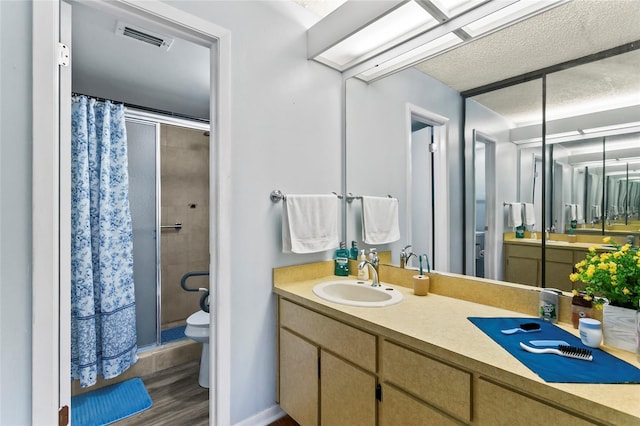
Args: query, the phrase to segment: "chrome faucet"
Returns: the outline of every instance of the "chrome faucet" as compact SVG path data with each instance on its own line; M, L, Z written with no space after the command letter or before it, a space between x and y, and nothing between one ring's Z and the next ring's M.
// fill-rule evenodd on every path
M361 261L358 265L358 269L362 269L368 267L369 267L370 273L372 277L372 281L371 286L374 287L380 287L377 270L372 260L366 260L366 259ZM376 258L377 260L377 255Z
M406 268L406 266L412 256L417 258L416 254L412 252L408 252L406 251L412 247L411 245L408 245L401 249L400 258L400 268Z

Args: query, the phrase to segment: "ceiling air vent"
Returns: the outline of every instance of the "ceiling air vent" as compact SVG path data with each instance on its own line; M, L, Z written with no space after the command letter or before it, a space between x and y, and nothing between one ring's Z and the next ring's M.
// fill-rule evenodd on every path
M174 40L173 38L138 27L133 25L118 21L116 30L116 34L122 36L132 38L163 49L168 51Z

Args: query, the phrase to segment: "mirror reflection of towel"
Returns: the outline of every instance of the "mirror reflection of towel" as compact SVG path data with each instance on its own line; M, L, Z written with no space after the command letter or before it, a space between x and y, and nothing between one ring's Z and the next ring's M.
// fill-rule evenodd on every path
M524 210L523 208L524 214L524 225L529 226L534 226L536 222L535 213L535 211L533 203L524 203Z
M517 227L522 225L522 203L518 202L511 202L507 204L509 207L508 211L507 226L510 227Z
M400 236L398 216L398 200L394 198L384 197L376 197L362 196L362 235L363 241L367 244L384 244L393 242L399 240Z
M577 216L578 218L577 212L578 212L577 208L577 204L569 204L568 207L568 217L569 221L577 221Z

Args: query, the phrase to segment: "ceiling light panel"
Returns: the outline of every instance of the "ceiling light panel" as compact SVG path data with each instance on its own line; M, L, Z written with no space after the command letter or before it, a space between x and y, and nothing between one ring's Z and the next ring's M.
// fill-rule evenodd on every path
M557 5L567 0L521 0L516 2L463 27L463 30L473 37L486 34L517 22L540 12L546 9Z
M458 15L465 12L479 4L484 2L486 0L430 0L431 3L450 18Z
M463 42L462 39L453 33L449 33L421 46L380 64L375 67L371 68L356 76L365 81L370 81L382 75L386 75L390 71L408 67L418 62L440 53Z
M414 2L410 1L377 20L324 52L320 56L342 68L355 61L360 60L364 57L371 57L386 48L392 47L403 42L417 34L437 25L438 21L421 7Z

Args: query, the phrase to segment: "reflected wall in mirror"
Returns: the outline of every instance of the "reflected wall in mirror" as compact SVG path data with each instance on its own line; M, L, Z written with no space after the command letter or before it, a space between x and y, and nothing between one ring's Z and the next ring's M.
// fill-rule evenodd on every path
M467 274L500 280L504 280L517 273L518 261L513 262L514 267L510 269L504 267L504 239L514 240L517 226L526 231L523 236L532 237L540 227L538 219L542 213L539 193L537 198L533 195L541 191L537 168L541 168L541 144L518 147L513 138L520 138L527 142L542 136L531 131L525 134L513 133L518 126L540 124L542 115L542 83L540 79L531 81L465 99L465 138L467 142L465 146L466 161L465 180L466 227L465 236L465 270ZM522 203L532 203L534 208L534 217L525 218ZM479 157L479 153L484 153L484 163Z
M447 189L461 187L462 168L459 127L461 120L461 99L458 92L414 69L408 69L369 84L355 78L346 80L346 191L354 195L383 196L390 195L399 200L400 241L375 247L377 251L388 250L392 251L392 264L399 265L401 249L409 244L415 254L427 254L435 270L462 272L462 258L460 250L462 235L462 200L451 200ZM362 243L361 203L355 200L346 206L347 241L357 241L360 248L371 248L375 246ZM416 268L417 262L413 256L407 266Z

